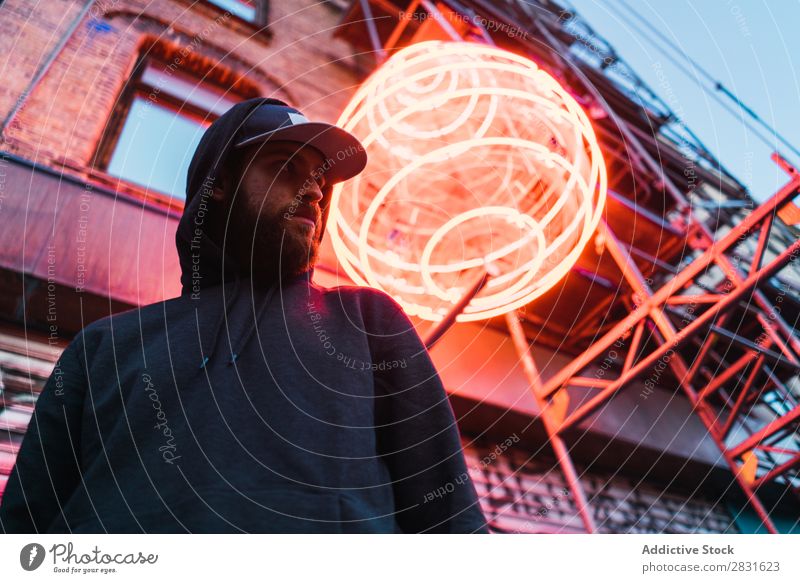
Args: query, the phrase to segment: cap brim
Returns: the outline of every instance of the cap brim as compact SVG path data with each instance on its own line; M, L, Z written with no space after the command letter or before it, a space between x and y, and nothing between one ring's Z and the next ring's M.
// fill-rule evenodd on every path
M364 169L367 163L367 155L363 146L357 138L338 126L321 122L310 122L289 126L250 137L234 144L235 148L245 147L253 144L281 140L291 141L314 147L321 152L325 159L325 175L328 182L340 182L356 176Z

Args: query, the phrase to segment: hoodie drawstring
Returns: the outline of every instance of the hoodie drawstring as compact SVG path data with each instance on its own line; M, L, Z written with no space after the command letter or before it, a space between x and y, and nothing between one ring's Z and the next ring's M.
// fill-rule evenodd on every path
M267 291L255 315L247 332L240 341L238 346L231 354L231 356L227 364L230 365L234 363L240 354L245 348L257 327L266 308L275 292L277 285L272 285Z
M220 331L224 322L228 317L231 309L237 296L238 296L241 284L238 273L235 277L234 286L231 294L226 301L224 309L217 320L214 329L213 342L210 350L206 356L204 356L199 368L202 369L206 366L210 359L214 354L219 341Z
M236 349L231 350L231 355L227 363L229 365L233 364L244 349L252 336L258 325L266 308L274 294L278 284L269 287L259 306L256 314L245 334L241 336L237 346L231 341L231 347ZM235 280L234 287L231 294L226 301L224 309L217 321L214 330L214 340L210 351L203 359L199 367L200 369L204 369L216 351L223 322L227 320L230 314L232 307L240 294L241 290L241 280L237 273Z

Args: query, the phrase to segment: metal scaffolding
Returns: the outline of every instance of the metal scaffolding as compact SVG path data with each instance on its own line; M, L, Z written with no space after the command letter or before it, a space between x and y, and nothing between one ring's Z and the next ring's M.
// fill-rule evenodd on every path
M393 2L388 0L354 2L338 33L358 45L356 27L366 26L371 49L379 64L396 48L414 41L425 21L439 24L442 38L490 43L529 56L565 84L593 115L595 128L608 161L611 207L600 224L595 245L568 276L571 291L597 298L568 321L540 317L539 304L554 306L558 301L542 297L532 308L506 315L504 322L519 354L546 431L587 532L596 532L595 520L564 440L564 433L604 406L617 392L635 387L671 386L685 394L723 456L741 490L769 532L778 532L761 494L767 489L800 497L800 341L793 327L800 312L796 259L800 251L799 231L781 218L798 211L792 200L800 193L800 173L777 153L772 158L788 175L788 182L766 202L757 206L747 192L667 106L578 15L549 0L535 2L467 0ZM530 353L530 336L561 350L567 333L574 359L544 383ZM603 377L590 373L601 362L610 363ZM397 18L425 10L432 19ZM633 233L631 223L644 225ZM495 23L491 35L485 22ZM506 34L521 29L525 34Z

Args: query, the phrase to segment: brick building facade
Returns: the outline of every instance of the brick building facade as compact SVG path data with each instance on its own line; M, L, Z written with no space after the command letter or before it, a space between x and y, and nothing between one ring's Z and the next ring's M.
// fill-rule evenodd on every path
M7 0L0 6L0 47L3 55L0 117L3 121L0 168L0 347L4 408L0 412L0 475L9 473L36 397L59 352L79 328L104 315L177 295L180 287L173 233L182 207L181 173L203 128L230 103L257 95L281 97L311 117L334 122L359 84L376 67L373 53L351 37L337 33L350 3L299 0L295 2L184 0L123 0L30 2ZM458 324L432 352L459 419L470 467L495 532L580 532L570 494L546 450L526 381L507 335L500 329ZM619 429L624 407L594 419L574 450L604 531L683 531L734 532L747 527L717 499L717 484L725 481L726 471L686 402L663 393L653 397L670 415L644 412L621 433ZM322 249L316 278L323 285L342 283L329 241ZM152 131L163 137L162 151L146 152L136 140ZM542 347L542 359L563 363L566 357ZM512 435L518 438L487 463L483 461ZM146 173L163 159L169 166Z

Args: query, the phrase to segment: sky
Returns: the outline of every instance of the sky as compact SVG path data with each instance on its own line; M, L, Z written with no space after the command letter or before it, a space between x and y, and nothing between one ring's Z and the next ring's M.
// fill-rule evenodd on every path
M767 199L788 181L787 175L769 158L775 149L800 169L800 158L778 142L763 128L756 129L771 139L772 147L766 145L741 122L750 120L740 107L715 90L713 84L677 54L678 59L694 74L690 77L669 61L664 51L651 44L648 39L657 39L655 34L644 35L622 17L632 9L639 13L771 126L777 129L796 149L800 150L800 38L797 29L800 18L800 0L571 0L571 4L596 32L608 41L646 84L676 112L729 171L750 189L751 194L758 202ZM736 113L730 113L713 98L716 92ZM644 24L627 16L628 20L646 32Z

